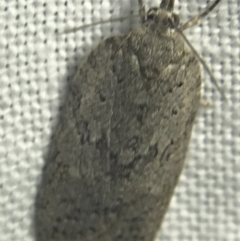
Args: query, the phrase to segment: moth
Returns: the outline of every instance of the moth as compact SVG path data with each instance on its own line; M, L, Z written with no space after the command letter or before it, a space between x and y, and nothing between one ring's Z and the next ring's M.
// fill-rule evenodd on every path
M193 126L200 105L202 80L200 64L201 60L196 54L183 33L184 30L196 24L221 1L216 1L205 11L181 26L178 14L173 12L174 0L162 0L159 7L151 7L146 14L143 1L139 0L139 11L142 24L128 34L110 37L100 43L90 54L78 70L70 86L68 95L53 136L43 171L42 179L36 199L35 228L37 241L47 241L51 240L62 241L149 241L154 239L160 228L184 165L184 160L187 152Z

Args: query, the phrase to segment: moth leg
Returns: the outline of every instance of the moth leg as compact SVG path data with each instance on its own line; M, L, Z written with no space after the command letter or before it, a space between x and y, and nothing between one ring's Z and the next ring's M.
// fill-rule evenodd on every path
M139 6L139 13L141 21L143 24L145 21L146 11L145 10L145 6L143 2L143 0L138 0Z
M179 28L180 31L183 31L199 23L199 21L211 12L217 5L221 0L215 0L215 2L211 5L203 12L200 14L196 16L195 16L188 21L180 27Z
M213 103L210 101L205 99L201 99L200 101L200 105L203 107L213 107Z

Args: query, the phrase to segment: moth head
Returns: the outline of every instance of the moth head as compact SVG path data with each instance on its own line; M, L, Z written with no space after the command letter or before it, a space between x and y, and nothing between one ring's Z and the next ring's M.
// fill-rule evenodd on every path
M159 30L160 31L165 31L169 29L175 29L179 27L180 21L179 15L173 12L174 2L174 0L162 0L160 7L153 7L148 10L146 20L150 23L152 22Z

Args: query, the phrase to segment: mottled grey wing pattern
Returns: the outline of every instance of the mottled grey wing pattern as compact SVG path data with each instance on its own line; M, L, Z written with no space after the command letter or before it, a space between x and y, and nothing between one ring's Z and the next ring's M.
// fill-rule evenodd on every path
M127 241L152 240L161 223L182 170L194 120L199 106L200 97L201 79L199 65L195 57L185 48L182 40L175 32L163 36L147 27L142 27L123 37L115 37L107 39L96 48L80 68L71 86L68 100L56 130L47 160L40 189L37 200L36 222L38 241L48 240L111 241L122 240Z

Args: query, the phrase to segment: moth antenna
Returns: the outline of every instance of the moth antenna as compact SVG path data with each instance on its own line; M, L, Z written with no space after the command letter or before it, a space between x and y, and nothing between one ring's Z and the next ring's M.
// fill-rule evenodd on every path
M160 6L161 9L164 9L170 12L172 12L174 7L174 4L175 0L162 0Z
M160 8L165 9L167 9L168 3L169 5L169 0L162 0L160 4Z
M143 0L138 0L139 6L139 15L142 23L146 22L145 21L146 13L145 8L145 4L144 6Z
M176 28L177 32L179 33L190 48L194 54L202 64L205 69L209 75L213 83L216 87L222 96L225 101L227 101L227 99L224 92L219 86L216 79L215 78L211 72L208 66L204 60L201 57L193 46L188 40L186 36L184 35L183 31L199 23L200 20L211 12L217 5L221 0L215 0L213 3L213 4L206 8L207 9L200 14L192 18L184 24L178 28Z
M206 8L206 10L202 12L202 13L193 17L188 21L180 27L179 26L179 30L183 32L185 30L188 28L189 28L199 23L199 21L211 12L218 4L221 0L215 0L215 2L213 2L213 4Z
M207 72L209 75L213 83L220 93L225 101L227 101L227 97L226 97L224 92L220 87L217 82L217 81L213 75L211 71L206 63L198 53L197 51L189 41L186 36L185 36L183 32L182 32L178 29L175 30L182 36L182 37L194 54L204 67Z
M176 0L170 0L168 6L168 11L173 12L175 1Z
M64 34L77 32L77 31L87 27L89 27L105 23L112 22L120 21L128 19L132 17L139 17L139 13L138 15L130 15L122 17L114 18L106 20L102 20L92 23L86 24L78 27L70 28L72 29L67 29L62 32L56 32L59 34Z

